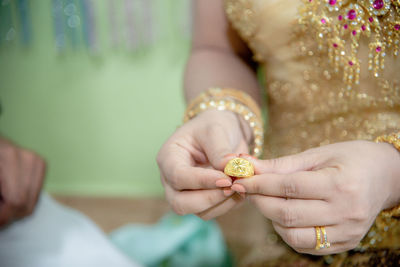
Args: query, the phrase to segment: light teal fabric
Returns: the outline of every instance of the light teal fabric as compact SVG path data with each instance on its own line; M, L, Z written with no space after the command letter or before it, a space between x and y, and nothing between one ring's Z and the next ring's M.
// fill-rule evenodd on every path
M193 215L180 216L170 213L163 217L159 223L150 226L146 225L129 225L116 230L110 234L112 242L135 261L144 265L152 267L161 266L189 266L193 267L202 266L233 266L231 261L221 232L217 224L212 221L204 221Z

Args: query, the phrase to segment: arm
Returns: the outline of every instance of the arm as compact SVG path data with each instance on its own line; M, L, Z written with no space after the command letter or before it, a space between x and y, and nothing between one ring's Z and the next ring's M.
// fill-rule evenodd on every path
M248 141L251 134L250 127L232 112L209 109L201 113L180 127L162 146L157 156L157 162L160 169L162 183L165 189L166 198L173 210L179 214L193 213L204 219L210 219L225 213L245 199L239 195L234 193L229 189L232 183L231 178L223 173L223 169L227 162L238 154L249 152ZM250 53L227 23L223 10L222 0L196 0L195 5L195 21L194 38L192 52L187 65L184 81L186 102L189 102L199 94L211 87L231 87L243 91L251 96L260 103L259 90L254 70L249 63Z
M224 87L231 87L237 89L242 90L254 98L260 105L260 93L250 52L234 30L229 25L224 13L222 0L197 0L195 3L194 36L191 54L187 64L184 82L185 94L186 101L189 102L200 93L208 88L217 86Z

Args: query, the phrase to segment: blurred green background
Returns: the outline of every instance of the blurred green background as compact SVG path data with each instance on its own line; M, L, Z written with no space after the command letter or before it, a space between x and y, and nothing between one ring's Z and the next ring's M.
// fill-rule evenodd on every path
M56 50L51 0L28 0L32 30L31 41L25 45L21 40L17 3L13 2L1 7L0 20L11 10L11 20L16 29L15 38L5 41L3 28L0 46L0 98L2 109L0 120L0 133L22 146L35 150L47 159L48 167L45 189L53 193L89 195L153 196L163 194L155 159L158 149L181 122L184 106L181 90L183 69L189 50L189 36L185 30L190 17L188 5L189 0L153 0L154 41L130 50L124 43L116 47L111 43L108 0L92 1L96 25L97 51L93 52L84 43L81 31L78 36L78 45L74 47L68 43L62 52ZM124 1L117 1L118 8L117 17L120 24L124 24ZM146 30L146 25L137 23L142 30Z

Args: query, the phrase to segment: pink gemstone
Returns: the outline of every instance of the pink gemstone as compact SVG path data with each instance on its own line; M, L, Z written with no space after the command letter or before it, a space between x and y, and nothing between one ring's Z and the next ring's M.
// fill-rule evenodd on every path
M336 48L338 47L338 44L337 43L333 43L333 47Z
M326 23L326 21L323 17L323 19L321 19L321 23L324 24Z
M354 63L351 61L350 61L347 63L351 66L353 66Z
M351 9L348 13L347 15L349 20L354 20L356 18L357 14L355 10L353 9Z
M395 24L394 27L394 29L398 31L399 29L400 31L400 24Z
M344 27L345 30L346 28L347 30L348 26L346 23L343 27Z
M366 26L364 25L361 26L362 31L365 31L366 30Z
M343 18L342 14L341 16L340 14L338 17L338 20L342 20Z
M380 50L383 49L379 46L376 47L376 51L377 53L382 51Z
M373 2L373 5L374 9L378 9L377 10L381 9L384 5L384 1L382 0L376 0Z
M335 0L329 0L329 4L332 6L336 4L337 1Z
M353 29L352 34L354 37L357 33L357 31L355 30L354 31Z
M374 21L373 17L369 17L369 22L373 23L372 22Z

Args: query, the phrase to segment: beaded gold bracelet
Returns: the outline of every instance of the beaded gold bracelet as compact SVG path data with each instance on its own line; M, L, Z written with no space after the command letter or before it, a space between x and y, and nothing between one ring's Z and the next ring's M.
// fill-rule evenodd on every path
M400 152L400 132L397 132L386 135L378 136L375 140L375 142L379 143L380 142L385 142L391 144ZM381 212L381 215L387 217L400 217L400 205L399 205L392 208L385 210Z
M187 107L184 118L184 123L206 110L211 109L231 111L241 116L249 125L252 130L253 137L251 146L250 148L253 156L260 157L262 153L264 139L263 122L260 109L255 101L248 95L242 91L229 88L210 88L202 93L193 100Z

